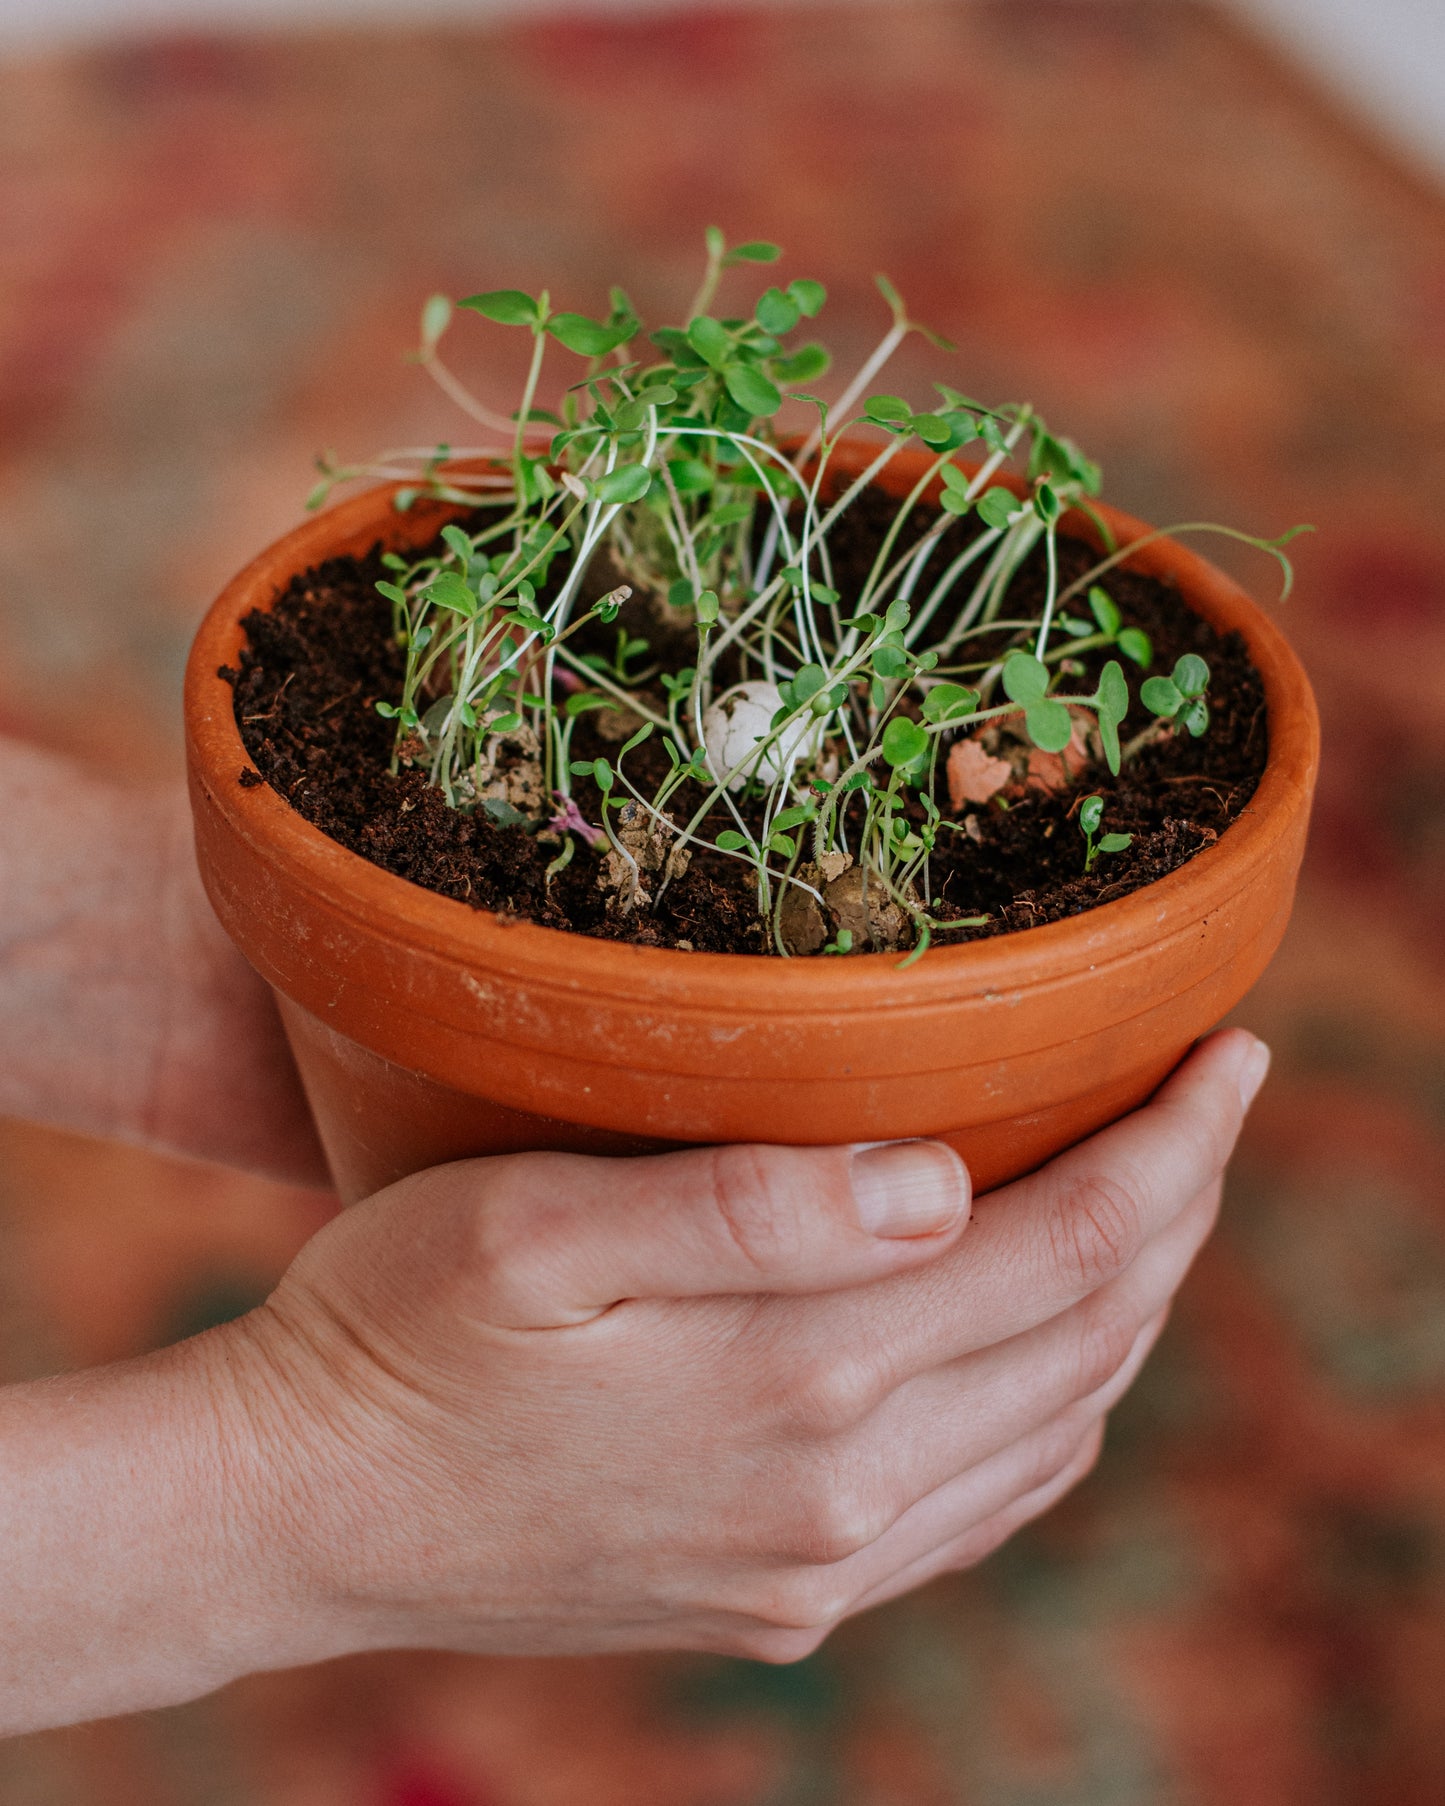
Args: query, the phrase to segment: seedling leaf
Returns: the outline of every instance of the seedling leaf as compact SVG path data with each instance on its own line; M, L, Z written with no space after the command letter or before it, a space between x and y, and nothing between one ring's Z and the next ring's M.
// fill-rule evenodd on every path
M724 372L725 387L732 399L751 416L771 416L780 408L782 401L781 393L773 383L758 370L746 364L730 364Z
M923 717L931 723L938 723L972 714L977 709L979 698L977 692L952 682L934 684L923 698L922 709Z
M504 289L482 293L464 298L456 304L460 307L474 311L499 323L532 325L536 323L539 311L537 302L523 291Z
M689 345L706 364L714 369L723 369L734 351L731 339L719 322L707 316L700 316L689 324L686 336Z
M628 335L625 326L605 325L579 313L564 312L555 315L547 322L547 331L567 348L575 353L589 357L603 356L623 342Z
M598 709L619 710L622 705L613 698L593 692L582 691L569 695L563 705L563 711L567 718L574 719L581 714ZM588 762L585 769L590 773L591 766ZM576 771L580 768L575 764L570 769Z
M789 282L786 293L805 317L813 318L820 312L827 299L827 292L823 284L812 279L800 278Z
M1202 695L1208 685L1210 673L1206 661L1195 654L1189 653L1180 657L1173 668L1172 680L1181 696L1190 698Z
M1043 700L1030 705L1025 711L1025 726L1034 745L1047 752L1060 753L1069 745L1072 734L1072 719L1067 708L1063 704L1050 700Z
M1120 612L1112 599L1102 587L1096 585L1091 587L1088 593L1089 606L1100 631L1112 639L1119 635L1121 624Z
M640 500L647 492L651 484L652 472L644 465L626 465L616 468L599 479L596 485L597 499L606 504L630 504Z
M977 506L979 515L991 528L1005 528L1020 505L1017 497L1009 489L997 486L988 490L979 500Z
M885 728L882 740L882 754L886 763L895 770L908 768L927 756L930 744L928 735L918 723L907 717L895 716Z
M775 379L786 384L811 381L826 373L831 363L831 356L822 345L810 344L801 347L790 356L775 360L771 366Z
M1010 700L1022 704L1032 704L1044 697L1050 681L1048 669L1038 658L1017 648L1008 654L1003 664L1001 674L1002 687Z
M479 598L460 574L454 571L443 570L429 583L423 593L434 605L466 617L476 614L479 604Z
M801 311L796 301L776 286L765 291L756 304L754 317L765 332L777 336L785 335L796 327L801 316Z

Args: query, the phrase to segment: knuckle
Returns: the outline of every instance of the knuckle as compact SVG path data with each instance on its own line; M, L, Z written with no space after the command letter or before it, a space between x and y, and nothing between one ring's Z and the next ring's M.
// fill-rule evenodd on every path
M1073 1480L1082 1480L1095 1470L1102 1456L1105 1442L1106 1426L1102 1419L1090 1429L1077 1451L1072 1468Z
M940 1565L940 1572L961 1572L974 1568L1004 1545L1014 1533L1015 1527L997 1516L980 1525L951 1545L945 1553Z
M1040 1436L1020 1492L1020 1497L1026 1497L1049 1487L1068 1473L1078 1459L1084 1443L1100 1431L1092 1430L1083 1438L1077 1424L1061 1423Z
M485 1315L506 1319L525 1318L538 1289L537 1239L531 1226L523 1224L509 1211L488 1209L481 1202L469 1212L465 1245L460 1264L461 1276Z
M767 1151L754 1145L724 1145L710 1150L710 1178L715 1205L724 1231L747 1263L766 1277L796 1265L803 1251L803 1228L799 1213L781 1195Z
M798 1662L814 1654L828 1635L827 1629L805 1631L755 1627L742 1632L734 1638L729 1652L743 1659L774 1665L784 1665Z
M789 1381L783 1396L783 1413L790 1430L810 1438L830 1438L853 1428L879 1404L886 1387L873 1362L860 1354L835 1350L807 1365Z
M838 1496L827 1499L814 1514L809 1550L812 1559L825 1565L841 1562L871 1546L886 1531L892 1520L892 1513L880 1505L868 1500Z
M1049 1223L1049 1248L1055 1265L1087 1294L1124 1272L1142 1247L1145 1213L1142 1187L1131 1177L1094 1173L1075 1178L1063 1191L1051 1213Z
M832 1565L844 1561L869 1547L890 1527L895 1515L884 1500L867 1497L864 1489L833 1473L821 1478L804 1479L791 1489L789 1502L773 1525L769 1540L774 1558L808 1567Z
M845 1616L851 1597L826 1570L803 1567L772 1575L753 1602L749 1615L755 1621L751 1627L764 1635L816 1639L814 1646Z
M1131 1355L1140 1327L1128 1312L1101 1302L1083 1312L1073 1357L1072 1398L1076 1401L1084 1399L1108 1385L1122 1369Z

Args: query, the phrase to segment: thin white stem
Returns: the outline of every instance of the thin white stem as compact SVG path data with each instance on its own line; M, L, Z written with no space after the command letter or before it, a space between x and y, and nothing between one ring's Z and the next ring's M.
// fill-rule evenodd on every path
M623 703L629 710L666 731L671 731L672 724L667 717L658 713L643 701L637 694L622 687L603 672L588 664L564 646L557 646L555 650L560 660L577 674Z
M978 537L957 556L939 579L914 617L905 633L905 644L914 645L942 602L958 580L959 576L1000 538L1002 529L989 529Z
M436 352L421 355L419 361L442 390L469 418L498 432L505 441L513 440L518 423L489 408L475 397L451 371Z
M835 416L845 416L879 371L884 367L907 335L911 325L905 320L896 320L829 412ZM793 458L794 467L801 471L822 440L823 427L821 419L805 439Z
M539 380L546 344L545 330L539 325L534 331L534 347L525 383L522 401L516 418L513 455L516 466L519 495L521 488L521 461L524 456L526 431Z
M1045 535L1045 542L1048 577L1045 604L1035 647L1035 657L1042 661L1044 657L1055 608L1058 585L1058 575L1056 535L1051 524Z
M889 440L872 462L854 481L832 506L819 524L817 534L820 538L826 536L836 521L846 510L863 490L870 487L903 445L902 438Z

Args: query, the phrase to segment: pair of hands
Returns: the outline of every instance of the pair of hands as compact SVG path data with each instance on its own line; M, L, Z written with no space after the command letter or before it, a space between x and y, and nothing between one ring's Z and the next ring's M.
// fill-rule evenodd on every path
M840 1619L983 1556L1065 1493L1096 1460L1107 1412L1135 1376L1218 1209L1220 1176L1268 1058L1254 1038L1234 1030L1206 1042L1145 1109L970 1210L967 1173L941 1143L858 1149L722 1148L622 1162L539 1154L460 1163L415 1176L348 1211L310 1241L266 1305L240 1322L66 1392L11 1388L15 1448L41 1447L40 1510L0 1526L14 1553L0 1608L0 1729L184 1699L236 1675L365 1648L414 1645L530 1655L681 1646L784 1661L809 1653ZM44 1004L63 1028L9 1048L23 1113L314 1181L320 1162L268 997L212 921L194 873L182 800L84 791L85 835L56 834L56 774L40 756L0 747L30 811L28 883L12 850L0 862L0 898L31 914L0 936L0 1024ZM55 1485L86 1486L85 1453L109 1434L131 1490L90 1542L55 1538ZM76 1623L57 1639L57 1563L74 1577ZM156 1455L153 1488L134 1475L137 1435ZM170 1617L156 1625L156 1585L172 1586ZM74 1442L56 1482L54 1449Z

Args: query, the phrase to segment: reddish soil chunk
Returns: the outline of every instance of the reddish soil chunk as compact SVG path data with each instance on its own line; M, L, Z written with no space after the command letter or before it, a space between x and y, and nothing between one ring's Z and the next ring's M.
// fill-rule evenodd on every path
M571 864L548 885L543 874L558 848L478 813L452 810L420 769L389 773L393 728L373 706L400 693L402 656L390 637L390 607L373 588L384 569L373 556L332 561L297 577L271 611L250 614L240 670L221 673L234 683L238 724L256 771L237 772L240 783L268 782L307 819L339 843L413 883L482 908L589 935L707 951L769 952L748 873L741 863L704 851L648 914L610 915L594 859L580 845ZM1115 570L1105 582L1126 623L1147 630L1156 649L1152 671L1167 673L1181 654L1196 651L1210 663L1212 724L1204 738L1170 737L1143 749L1116 780L1102 764L1086 766L1072 790L1056 796L1037 791L969 811L971 832L942 835L931 864L935 915L989 914L986 927L945 932L939 941L974 939L1057 921L1129 893L1171 872L1217 838L1248 803L1265 765L1267 741L1262 687L1239 635L1220 636L1160 582ZM862 583L887 516L882 506L857 508L833 542L834 569L845 598ZM1133 845L1082 872L1084 844L1072 814L1091 790L1105 797L1104 830L1133 834ZM628 772L643 790L668 767L657 736L629 755ZM1016 578L1012 614L1022 619L1041 596L1041 559ZM1085 571L1096 555L1080 542L1059 543L1064 582ZM572 752L583 759L617 749L594 739L596 716L583 716ZM589 780L577 781L577 801L589 821L599 820L599 799ZM1125 663L1136 699L1124 739L1149 724L1136 698L1141 672ZM1108 651L1084 655L1079 692L1090 690ZM936 553L940 568L963 541L950 534ZM702 797L688 786L672 808L675 815ZM938 805L949 813L940 760Z

